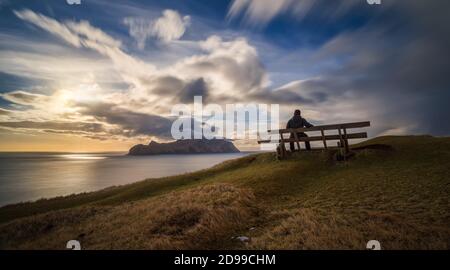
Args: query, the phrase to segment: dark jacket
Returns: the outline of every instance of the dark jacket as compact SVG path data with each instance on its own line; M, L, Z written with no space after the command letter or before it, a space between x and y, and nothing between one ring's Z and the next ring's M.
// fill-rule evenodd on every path
M288 122L286 127L287 129L302 128L304 127L309 128L314 126L300 116L298 115L294 115Z

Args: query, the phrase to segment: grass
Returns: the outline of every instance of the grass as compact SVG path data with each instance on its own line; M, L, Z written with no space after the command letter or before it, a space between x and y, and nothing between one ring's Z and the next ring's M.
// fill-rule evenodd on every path
M427 136L410 136L398 137L388 136L376 138L354 146L355 156L345 162L335 162L333 151L300 152L283 161L277 161L272 153L259 154L225 162L207 170L177 176L146 180L136 183L95 192L8 206L0 208L0 249L64 249L67 240L79 239L85 249L364 249L368 240L375 239L381 242L383 249L449 249L450 245L450 138L438 138ZM242 235L250 237L251 241L243 243L233 238Z

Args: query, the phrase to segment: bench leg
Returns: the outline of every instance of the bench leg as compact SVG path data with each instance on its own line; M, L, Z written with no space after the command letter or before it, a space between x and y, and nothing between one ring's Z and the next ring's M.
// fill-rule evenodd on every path
M282 133L280 133L280 139L281 143L280 141L282 156L283 158L286 157L286 151L284 138Z
M297 133L293 133L292 132L293 136L291 134L291 138L293 137L295 139L299 153L301 149L299 140L298 135Z
M276 148L276 155L277 159L282 159L282 151L280 143Z
M345 128L343 129L344 133L344 138L343 138L344 140L345 154L348 155L350 151L349 150L349 146L347 136L347 132Z

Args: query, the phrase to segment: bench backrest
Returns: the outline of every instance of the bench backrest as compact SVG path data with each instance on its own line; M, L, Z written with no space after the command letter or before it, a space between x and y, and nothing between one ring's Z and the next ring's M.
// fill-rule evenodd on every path
M289 133L300 132L315 131L336 130L343 129L341 130L355 128L369 127L370 125L370 121L365 121L363 122L358 122L348 123L336 124L324 125L316 126L309 128L286 129L274 130L268 130L269 133Z

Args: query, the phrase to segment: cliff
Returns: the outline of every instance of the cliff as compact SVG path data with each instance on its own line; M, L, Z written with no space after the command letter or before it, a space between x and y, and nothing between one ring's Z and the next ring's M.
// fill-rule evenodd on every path
M207 139L199 140L190 139L188 140L178 140L173 142L167 143L160 143L152 141L147 145L140 144L132 147L129 151L129 155L147 155L170 154L185 154L208 153L235 153L239 151L232 142L225 140L213 139L215 140L205 140Z

